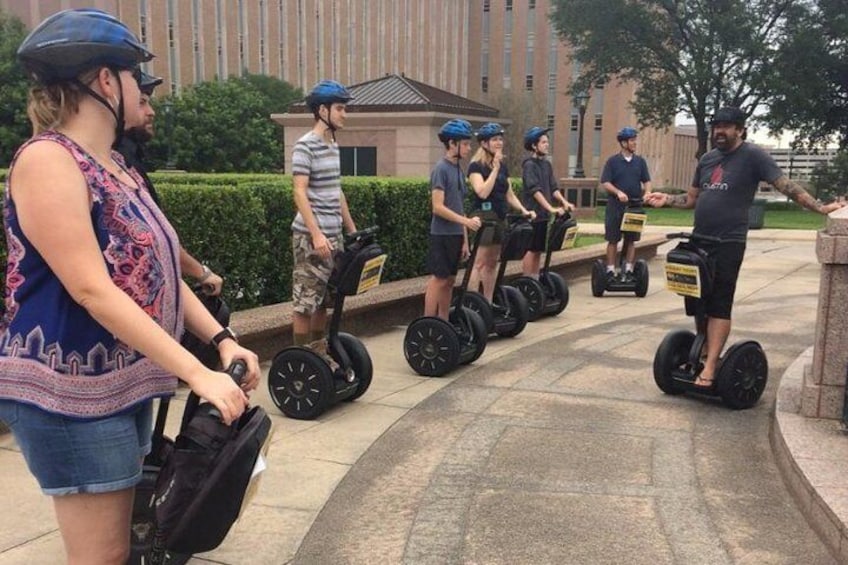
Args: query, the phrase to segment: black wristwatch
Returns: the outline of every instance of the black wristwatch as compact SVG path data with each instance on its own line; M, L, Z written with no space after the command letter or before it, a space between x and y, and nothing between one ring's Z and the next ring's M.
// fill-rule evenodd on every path
M215 335L212 338L210 342L212 346L218 348L223 341L227 339L231 339L237 342L238 340L236 334L230 327L226 327Z

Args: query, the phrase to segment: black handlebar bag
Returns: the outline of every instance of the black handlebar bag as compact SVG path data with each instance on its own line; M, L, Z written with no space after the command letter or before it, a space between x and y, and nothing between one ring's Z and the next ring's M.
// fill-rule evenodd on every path
M256 464L267 451L272 429L271 420L262 408L257 406L247 410L238 421L229 426L222 422L217 411L211 404L203 403L196 406L174 443L173 449L159 473L154 501L157 521L157 531L153 552L167 550L183 554L191 554L212 550L222 542L243 508L248 492L254 490L262 464Z

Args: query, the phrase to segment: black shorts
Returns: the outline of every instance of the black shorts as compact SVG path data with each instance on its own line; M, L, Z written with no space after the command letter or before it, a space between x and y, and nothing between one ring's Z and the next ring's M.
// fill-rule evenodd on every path
M627 210L624 208L615 207L608 204L605 213L605 240L610 243L618 243L624 237L625 241L639 241L641 238L641 233L633 232L621 232L621 225L624 214Z
M548 219L546 218L542 220L538 219L532 223L533 229L533 237L527 251L540 252L544 252L546 249Z
M429 245L426 263L427 272L438 278L448 278L456 276L458 270L464 237L463 235L438 235L430 234L429 239Z
M746 244L742 242L727 242L715 246L708 250L709 259L714 267L713 291L706 301L706 315L709 317L730 320L737 281L746 248ZM686 297L686 310L688 315L694 315L695 309L694 299Z

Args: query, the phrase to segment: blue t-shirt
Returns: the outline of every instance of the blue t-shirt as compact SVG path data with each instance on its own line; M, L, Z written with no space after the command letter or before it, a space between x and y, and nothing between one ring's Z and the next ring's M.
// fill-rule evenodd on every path
M500 219L506 218L507 208L506 194L509 189L508 174L508 168L503 162L500 166L494 186L487 199L481 199L472 189L472 210L490 210L495 212ZM468 172L469 177L472 173L477 173L481 175L484 182L487 181L492 172L492 168L481 161L474 161L469 165Z
M630 161L624 158L623 154L619 153L610 157L605 163L600 180L601 184L609 182L626 194L631 199L642 198L642 183L650 182L650 177L645 159L638 155L633 155ZM627 205L616 198L608 198L608 207L623 208Z
M702 156L696 168L692 184L698 191L694 216L694 231L701 234L713 236L728 240L745 241L749 224L748 213L760 181L772 183L784 174L770 155L759 147L750 143L744 142L735 150L727 153L714 149Z
M430 186L432 190L442 190L444 194L444 203L451 210L464 216L463 204L467 189L464 172L458 163L453 163L442 157L431 172ZM430 233L434 235L463 235L464 229L462 225L433 214L431 222Z
M525 208L535 211L538 220L547 219L550 214L535 200L535 192L541 192L545 199L552 205L557 206L553 201L553 194L558 188L551 163L545 158L530 157L524 160L522 174L523 189L522 198Z

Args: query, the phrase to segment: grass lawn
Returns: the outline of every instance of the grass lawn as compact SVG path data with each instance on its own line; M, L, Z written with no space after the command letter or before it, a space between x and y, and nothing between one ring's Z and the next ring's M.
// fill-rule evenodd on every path
M819 229L824 227L826 220L825 216L803 209L793 204L775 203L767 206L764 218L764 227L776 229ZM667 208L656 209L652 208L646 208L649 225L678 226L691 226L693 222L693 211ZM604 219L605 207L597 207L594 217L581 218L580 222L593 223L603 223Z

